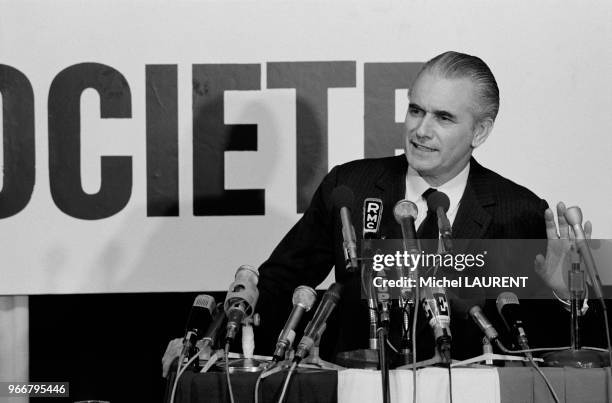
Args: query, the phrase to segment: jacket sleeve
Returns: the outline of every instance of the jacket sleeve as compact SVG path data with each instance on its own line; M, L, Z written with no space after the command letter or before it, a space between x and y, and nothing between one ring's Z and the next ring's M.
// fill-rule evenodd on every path
M294 289L300 285L317 286L326 278L334 264L334 238L336 233L331 194L337 183L337 166L324 179L316 191L309 206L302 217L285 236L274 250L269 258L260 266L258 288L260 294L256 309L261 318L261 325L256 331L256 349L261 354L269 354L272 350L278 335L291 309L291 297Z

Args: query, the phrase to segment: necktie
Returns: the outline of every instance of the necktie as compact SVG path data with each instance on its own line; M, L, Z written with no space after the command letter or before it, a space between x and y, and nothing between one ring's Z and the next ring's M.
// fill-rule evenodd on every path
M428 209L426 217L419 227L417 232L417 236L421 239L432 239L437 240L439 237L439 232L436 211L430 210ZM437 190L433 188L429 188L421 195L426 201L431 194Z

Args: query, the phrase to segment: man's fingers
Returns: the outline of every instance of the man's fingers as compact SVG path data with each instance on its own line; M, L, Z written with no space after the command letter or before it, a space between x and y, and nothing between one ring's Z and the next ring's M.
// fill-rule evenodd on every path
M587 239L591 239L592 233L592 225L590 221L586 221L584 225L584 228L585 236Z
M569 239L570 234L569 233L569 226L565 218L566 206L562 201L557 204L557 215L559 226L559 235L561 239Z
M550 210L549 208L545 210L545 221L547 237L549 239L557 239L559 238L556 225L554 218L554 215L551 209Z
M182 347L182 338L175 338L169 342L163 357L162 358L162 375L164 378L167 377L170 367L173 361L180 356L180 354Z
M539 275L543 275L545 272L545 259L543 255L539 254L535 257L534 266L535 270Z

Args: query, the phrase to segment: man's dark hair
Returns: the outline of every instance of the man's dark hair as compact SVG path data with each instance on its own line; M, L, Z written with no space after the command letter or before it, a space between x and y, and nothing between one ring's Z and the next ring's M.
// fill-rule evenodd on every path
M489 118L494 121L497 115L499 108L499 90L495 79L491 71L485 62L478 57L462 53L452 51L448 51L437 56L428 61L419 72L419 76L424 72L436 73L445 78L469 78L476 84L477 90L479 111L477 111L477 120Z

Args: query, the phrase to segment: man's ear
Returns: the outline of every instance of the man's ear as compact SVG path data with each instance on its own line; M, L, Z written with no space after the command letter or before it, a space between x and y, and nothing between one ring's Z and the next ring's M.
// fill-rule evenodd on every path
M479 120L475 125L473 132L473 136L471 146L474 148L476 148L485 142L489 135L493 127L493 120L490 118L485 118Z

